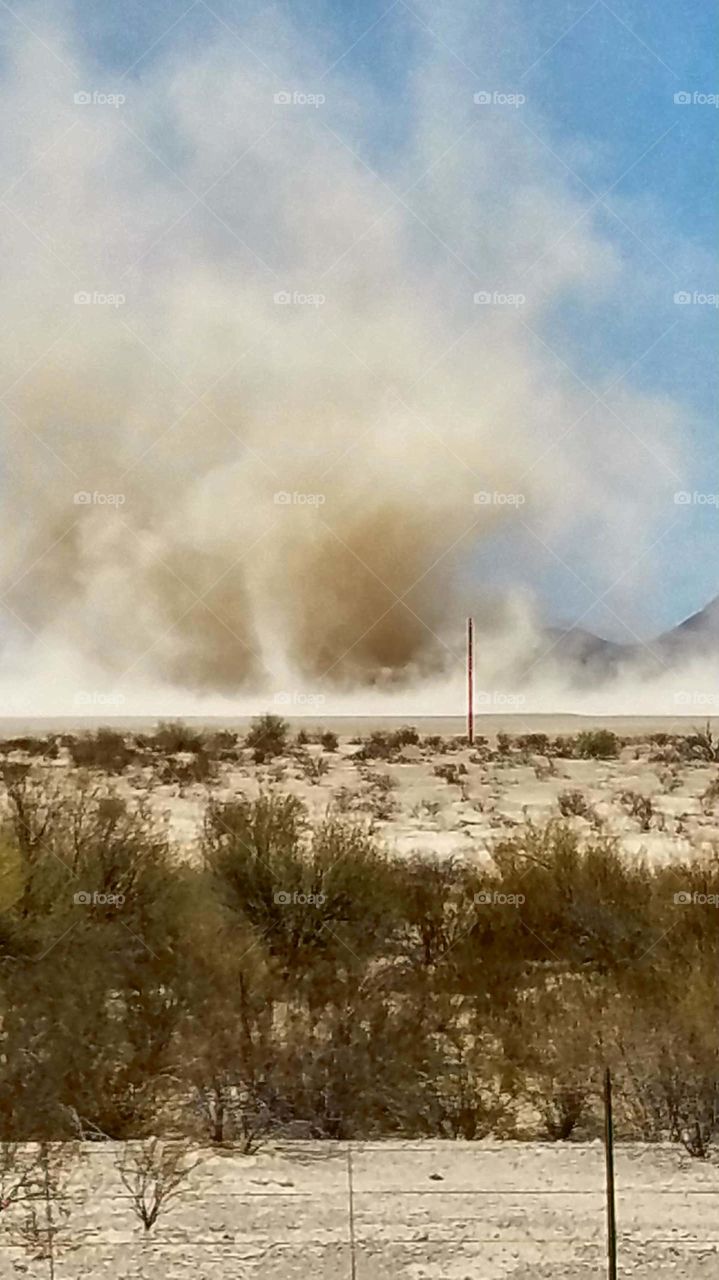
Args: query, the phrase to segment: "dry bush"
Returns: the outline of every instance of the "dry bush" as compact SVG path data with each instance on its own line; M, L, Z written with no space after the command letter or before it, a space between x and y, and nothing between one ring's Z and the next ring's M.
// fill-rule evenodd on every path
M192 1172L200 1162L200 1157L193 1154L192 1146L184 1140L171 1141L153 1137L138 1143L126 1143L117 1158L116 1165L121 1180L129 1194L133 1211L147 1232L153 1227L159 1216L180 1193Z
M295 753L295 759L301 770L304 777L314 785L316 785L330 772L330 766L328 761L321 756L317 756L303 750Z
M592 807L582 792L578 790L568 790L561 793L558 797L558 805L560 813L563 817L577 816L590 820L596 816Z
M708 720L703 729L695 729L693 734L686 737L683 741L683 752L686 759L706 761L711 763L719 761L719 738L715 737L712 731L710 722Z
M621 803L629 815L637 820L642 831L649 831L656 815L651 798L629 790L622 793L620 797Z

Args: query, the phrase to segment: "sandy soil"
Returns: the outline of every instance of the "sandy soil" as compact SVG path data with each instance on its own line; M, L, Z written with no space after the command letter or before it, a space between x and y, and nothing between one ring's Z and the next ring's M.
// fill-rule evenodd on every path
M344 1144L290 1143L254 1156L207 1152L176 1200L145 1239L114 1166L118 1148L110 1144L90 1147L67 1187L69 1216L58 1240L56 1275L72 1280L101 1275L113 1280L346 1280L583 1280L606 1275L603 1153L600 1145L433 1142L424 1143ZM708 1280L719 1272L719 1236L714 1226L719 1206L719 1169L689 1159L672 1147L633 1145L617 1149L617 1205L620 1275L665 1280ZM19 1247L5 1247L3 1276L47 1277L47 1263L30 1263Z

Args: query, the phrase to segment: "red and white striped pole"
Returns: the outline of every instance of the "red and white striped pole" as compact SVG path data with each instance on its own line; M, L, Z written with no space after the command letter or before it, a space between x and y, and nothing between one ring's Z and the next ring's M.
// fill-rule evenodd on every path
M467 694L468 698L467 705L467 736L470 746L474 741L474 640L473 617L467 617Z

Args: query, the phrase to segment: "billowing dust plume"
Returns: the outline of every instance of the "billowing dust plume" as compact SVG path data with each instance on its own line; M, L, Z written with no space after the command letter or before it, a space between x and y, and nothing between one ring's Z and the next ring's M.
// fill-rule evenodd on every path
M674 458L675 409L621 382L603 405L544 342L543 319L565 296L588 300L622 284L623 262L534 140L531 108L477 107L473 78L460 76L414 33L411 112L400 143L382 148L386 102L341 65L323 75L332 59L303 33L284 31L271 70L219 27L171 41L119 83L84 60L69 30L42 28L45 45L62 50L64 66L18 24L1 94L4 169L14 179L1 210L5 329L0 354L6 470L3 553L6 659L19 672L67 667L122 688L140 679L210 694L286 686L288 672L315 687L390 686L438 676L460 664L463 614L493 622L479 653L487 670L502 666L531 625L523 603L484 585L496 540L521 523L554 549L580 535L618 574L638 527L652 527L667 496L635 439L650 431L655 453ZM120 106L100 100L121 91Z

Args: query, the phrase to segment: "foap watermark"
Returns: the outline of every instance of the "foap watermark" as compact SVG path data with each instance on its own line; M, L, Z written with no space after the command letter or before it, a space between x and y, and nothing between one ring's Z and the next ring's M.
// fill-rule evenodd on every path
M277 905L323 906L326 901L326 895L319 893L316 894L312 892L306 893L294 891L277 891L274 895L274 900Z
M473 501L475 505L487 506L491 505L496 506L521 506L525 504L526 500L526 495L522 493L517 493L498 491L478 491L473 496Z
M121 907L126 901L124 894L105 893L103 892L78 891L73 896L73 901L76 905L95 906L110 906Z
M719 307L719 293L712 292L710 293L697 290L692 291L683 290L673 293L673 300L676 305L688 305L707 306L716 308Z
M74 294L74 303L77 305L89 305L108 306L117 308L125 304L126 300L126 296L121 293L105 293L97 291L84 291L79 291Z
M110 707L123 705L126 700L125 695L112 691L108 692L96 691L78 691L75 695L74 701L77 706L93 706Z
M483 290L474 292L473 297L475 305L496 306L507 306L520 307L526 304L526 294Z
M705 708L713 708L719 706L719 692L696 690L681 690L674 693L674 703L679 706L687 706Z
M475 92L473 96L473 101L475 105L508 106L515 108L525 105L527 100L526 95L520 92L508 92L495 90L493 91L483 91Z
M282 290L274 293L273 300L276 305L312 306L317 307L324 305L326 301L326 295L319 293L303 293L299 291L292 291Z
M691 92L687 91L681 91L674 93L673 98L674 104L685 106L691 105L708 106L716 108L719 106L719 94L696 91Z
M108 493L97 491L77 491L73 496L73 501L75 505L84 506L111 506L118 507L124 505L126 499L126 495L122 493Z
M320 707L325 703L326 699L324 694L299 691L279 691L274 696L273 700L276 705L289 706Z
M490 890L485 890L474 894L473 900L476 906L510 906L517 907L523 905L526 901L525 895L517 893L506 893Z
M684 506L689 505L712 506L719 506L719 493L707 493L696 491L677 491L674 495L674 504Z
M290 105L299 106L309 106L314 108L318 108L326 103L326 96L322 93L299 91L301 90L285 90L274 93L273 98L274 104L286 106Z
M294 491L279 491L274 494L273 500L276 505L291 506L289 505L302 506L321 506L325 504L326 499L326 495L319 493L310 493Z
M719 907L719 894L713 893L704 893L696 891L680 891L674 894L673 898L675 905L690 905Z
M97 90L90 91L78 91L73 96L73 100L76 105L91 105L110 106L116 109L125 104L126 100L126 95L119 93L109 93Z
M522 707L526 702L525 694L500 691L477 690L475 694L475 702L478 707L490 707L513 708Z

